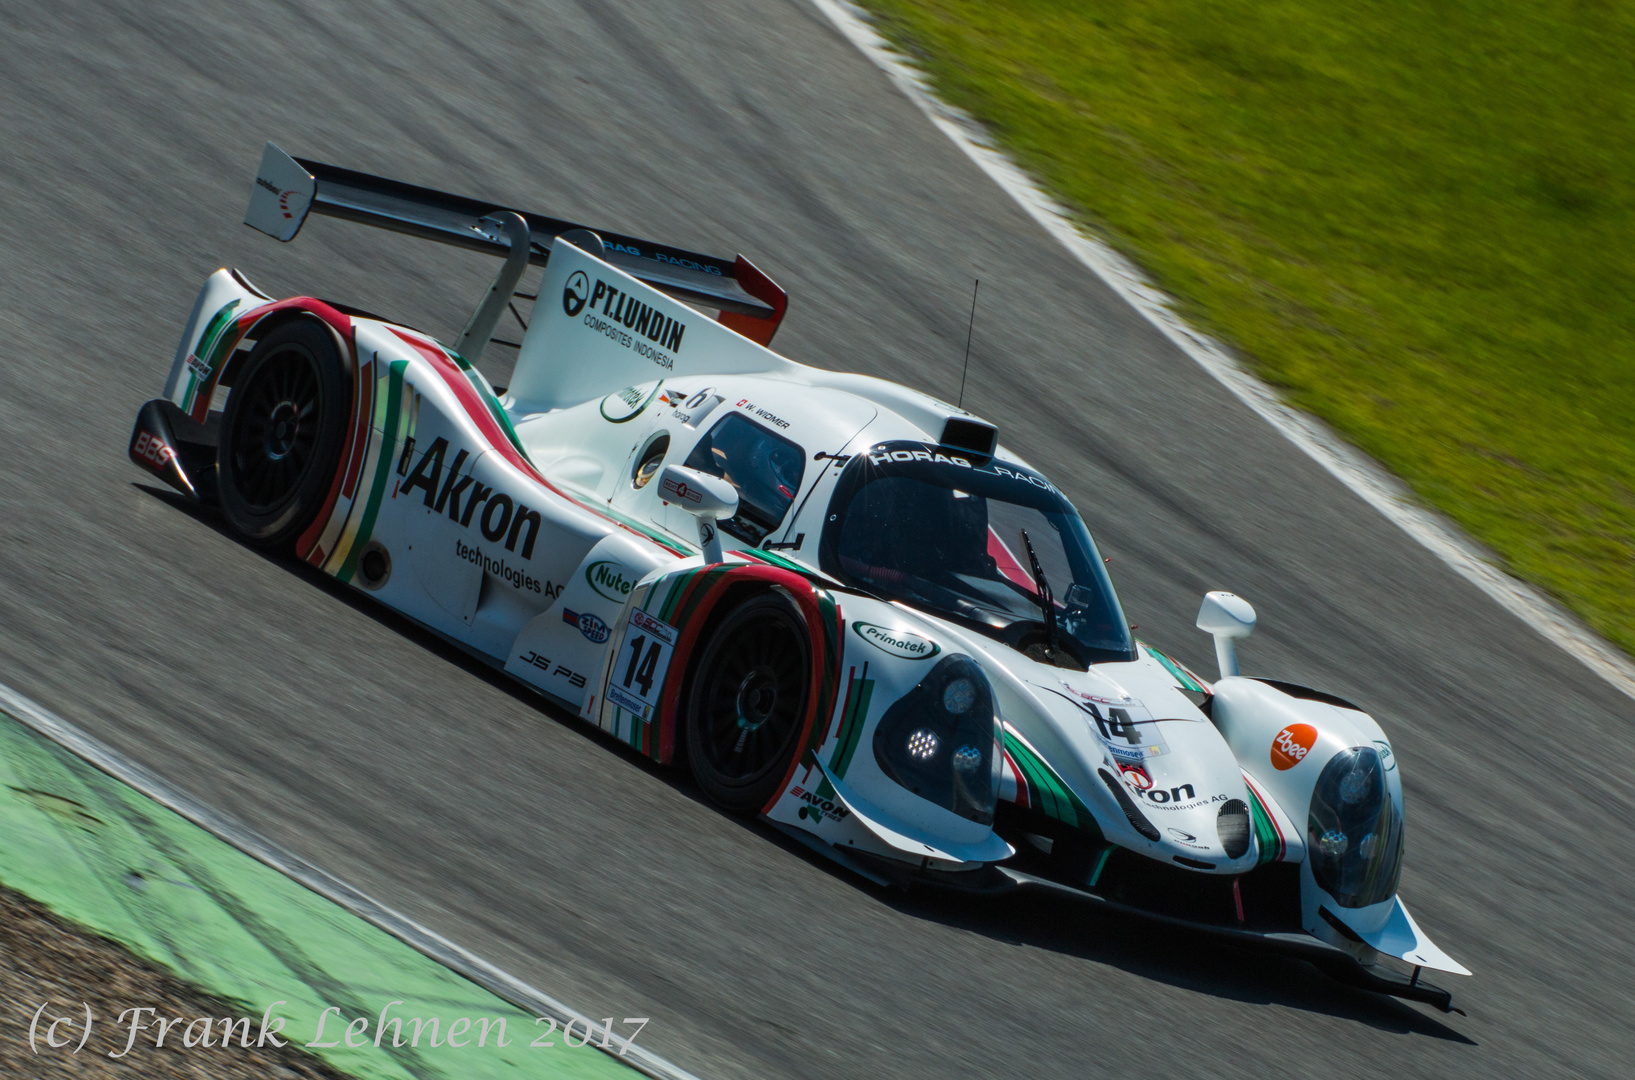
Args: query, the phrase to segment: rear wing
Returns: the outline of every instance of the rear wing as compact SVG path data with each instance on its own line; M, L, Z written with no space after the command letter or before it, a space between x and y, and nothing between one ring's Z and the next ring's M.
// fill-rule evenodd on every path
M271 142L266 145L244 222L284 243L294 239L310 213L334 217L507 258L507 267L495 289L510 275L501 308L527 265L546 266L554 238L565 233L579 247L602 247L594 253L641 281L688 304L719 310L723 324L761 344L768 345L787 307L786 293L741 255L732 261L611 232L591 229L570 222L305 159L293 158ZM493 325L481 334L484 346Z

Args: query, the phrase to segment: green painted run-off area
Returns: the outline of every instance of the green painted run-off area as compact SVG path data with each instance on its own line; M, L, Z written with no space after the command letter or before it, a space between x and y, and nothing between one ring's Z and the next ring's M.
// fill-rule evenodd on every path
M287 1022L277 1035L298 1045L313 1041L320 1015L333 1005L321 1040L341 1045L312 1049L336 1068L369 1080L539 1077L584 1080L634 1076L616 1058L592 1048L568 1049L558 1028L550 1048L529 1046L548 1029L529 1015L95 768L0 712L0 881L47 905L59 915L113 940L213 994L244 1005L234 1016L250 1017L252 1042L268 1007ZM419 1046L391 1047L398 1030L408 1043L416 1027L392 1028L391 1019L422 1019ZM345 1045L346 1021L369 1017L360 1048ZM381 1010L393 1001L382 1046L372 1043ZM500 1048L497 1021L504 1019L509 1046ZM462 1017L473 1025L455 1032L456 1047L446 1041ZM489 1021L487 1045L478 1046L482 1018ZM432 1046L431 1018L439 1019L438 1046ZM142 1042L127 1063L139 1068ZM151 1052L152 1032L142 1037Z

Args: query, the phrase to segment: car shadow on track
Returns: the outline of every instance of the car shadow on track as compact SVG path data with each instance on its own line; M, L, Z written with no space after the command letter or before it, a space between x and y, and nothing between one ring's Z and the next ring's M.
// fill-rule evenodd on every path
M1426 1036L1472 1047L1480 1044L1408 1002L1341 984L1302 960L1224 943L1206 933L1150 922L1137 916L1093 908L1067 897L1036 892L977 899L923 891L888 893L881 899L894 910L1015 946L1048 950L1107 966L1180 989L1247 1004L1280 1006L1357 1022L1384 1032Z
M1341 984L1301 960L1247 950L1183 928L1149 922L1137 916L1089 908L1066 897L1034 893L979 896L921 888L909 890L875 884L764 822L716 811L743 828L797 856L906 917L928 920L1010 945L1049 950L1185 990L1247 1004L1280 1006L1354 1021L1383 1032L1425 1036L1476 1047L1473 1040L1406 1002ZM584 737L589 738L695 803L713 808L684 769L661 765L527 688L484 659L307 564L259 551L267 561ZM238 544L242 543L217 510L169 490L142 483L131 485Z

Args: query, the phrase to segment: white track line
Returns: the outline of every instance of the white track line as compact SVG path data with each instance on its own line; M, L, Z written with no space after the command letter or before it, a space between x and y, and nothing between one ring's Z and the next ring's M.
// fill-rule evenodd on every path
M212 808L174 788L153 773L0 682L0 710L104 772L197 825L233 847L286 876L500 998L534 1016L554 1018L563 1025L571 1021L591 1022L590 1018L564 1004L248 830ZM615 1034L610 1052L618 1061L656 1080L699 1080L692 1074Z
M1283 403L1272 388L1247 371L1221 344L1190 326L1176 312L1171 298L1153 285L1135 265L1097 239L1080 231L1066 210L1004 153L978 121L937 97L925 75L875 31L867 14L847 0L810 0L848 40L869 58L947 137L1073 255L1227 389L1317 463L1472 584L1623 693L1635 699L1635 662L1584 625L1577 617L1533 587L1504 573L1489 553L1447 519L1422 505L1396 477L1346 442L1322 422Z

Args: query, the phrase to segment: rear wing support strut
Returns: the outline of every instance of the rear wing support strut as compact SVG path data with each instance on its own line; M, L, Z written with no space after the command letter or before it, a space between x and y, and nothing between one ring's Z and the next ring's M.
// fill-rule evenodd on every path
M485 350L499 321L516 291L517 286L530 264L531 232L527 221L514 212L503 211L490 218L484 218L481 224L492 224L508 244L509 249L504 263L485 298L478 306L456 343L454 351L475 366Z
M518 250L526 252L526 265L546 266L555 237L587 227L567 221L308 160L293 158L270 141L265 148L244 222L284 243L293 240L310 214L335 217L426 239L509 258ZM603 230L594 230L605 245L604 260L685 303L718 311L734 330L764 345L769 344L787 305L786 293L741 255L732 261ZM512 214L525 225L523 244L513 245L513 232L500 223ZM480 328L477 321L496 296L492 289L466 329L468 334Z

